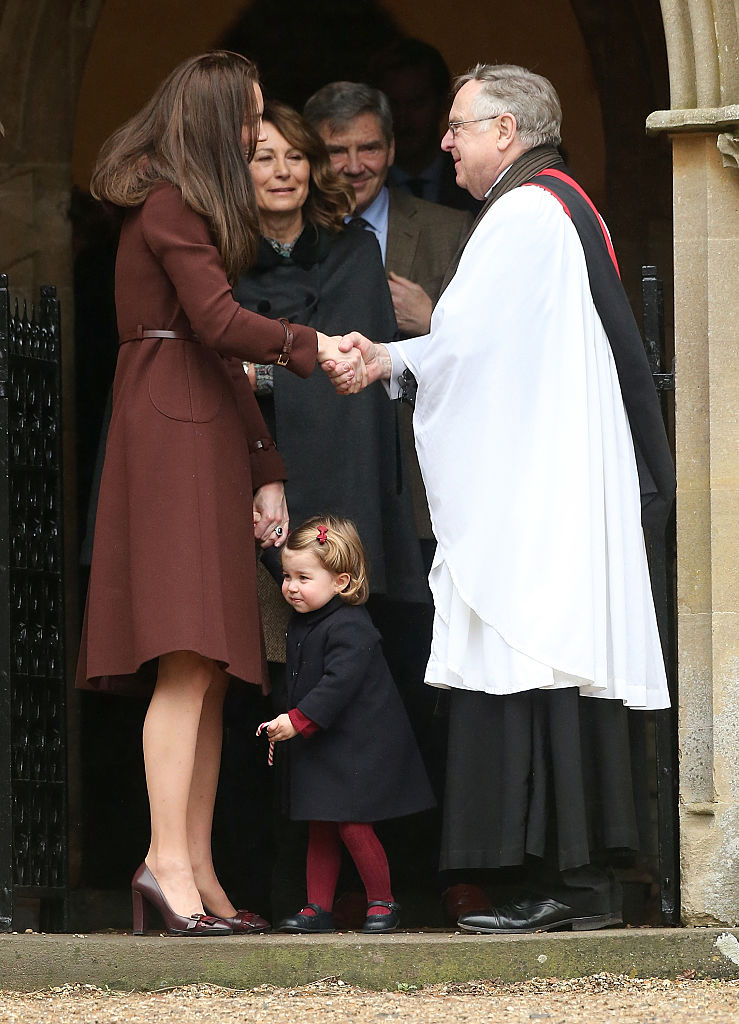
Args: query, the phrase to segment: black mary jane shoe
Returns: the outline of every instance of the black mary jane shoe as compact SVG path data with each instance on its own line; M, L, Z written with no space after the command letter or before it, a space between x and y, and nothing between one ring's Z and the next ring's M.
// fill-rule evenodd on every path
M394 902L376 900L368 902L367 909L379 906L388 908L389 913L385 914L367 914L362 930L365 933L383 933L396 930L400 922L399 914L400 906Z
M536 896L524 896L502 906L484 912L464 914L459 918L458 927L465 932L493 934L527 933L563 929L570 929L574 931L595 930L618 923L612 913L585 914L552 898Z
M286 918L278 925L278 931L303 934L314 934L335 932L333 917L332 913L323 909L318 904L306 903L304 909L310 909L314 911L313 915L298 913L291 917Z

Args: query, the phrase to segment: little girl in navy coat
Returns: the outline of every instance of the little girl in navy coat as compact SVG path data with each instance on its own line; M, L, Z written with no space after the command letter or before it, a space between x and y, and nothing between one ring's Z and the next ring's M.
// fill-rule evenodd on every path
M309 821L306 906L279 925L281 931L313 933L334 931L332 907L341 861L342 843L347 847L365 886L368 903L363 932L387 932L399 926L398 907L393 901L387 857L371 823L426 810L435 802L407 715L381 650L380 635L363 606L369 593L365 555L357 532L352 522L332 516L312 518L289 534L283 553L283 595L294 610L287 632L286 682L289 711L266 724L268 738L274 742L287 741L290 819Z

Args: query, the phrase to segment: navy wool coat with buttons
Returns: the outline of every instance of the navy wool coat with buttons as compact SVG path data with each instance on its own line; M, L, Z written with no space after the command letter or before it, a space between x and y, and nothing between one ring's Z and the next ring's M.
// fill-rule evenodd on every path
M338 595L320 610L292 615L287 636L287 708L297 708L321 728L309 738L299 735L280 745L279 754L287 754L289 761L289 807L285 809L292 819L371 822L403 816L430 808L435 802L408 717L382 652L380 636L364 607L346 605Z

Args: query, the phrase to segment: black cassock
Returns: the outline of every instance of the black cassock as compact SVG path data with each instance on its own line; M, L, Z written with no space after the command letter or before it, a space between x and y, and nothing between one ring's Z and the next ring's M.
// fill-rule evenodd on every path
M441 856L442 870L496 868L523 864L527 855L543 858L560 871L589 865L596 851L639 848L634 784L644 792L644 779L633 778L629 713L620 701L581 696L575 687L552 691L536 690L505 695L459 690L451 690L448 757ZM656 393L642 341L597 216L578 187L563 179L568 169L555 158L548 168L531 175L528 184L543 186L560 199L578 232L586 259L591 293L611 346L634 443L641 490L643 528L656 537L663 528L674 498L674 469ZM491 196L480 216L496 198Z

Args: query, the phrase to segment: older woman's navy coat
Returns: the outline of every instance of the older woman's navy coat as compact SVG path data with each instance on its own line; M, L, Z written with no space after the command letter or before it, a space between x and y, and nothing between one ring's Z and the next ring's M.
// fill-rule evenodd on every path
M363 607L346 605L338 595L322 608L305 614L294 613L287 632L287 708L297 708L321 729L307 739L300 734L280 746L279 755L287 754L289 761L289 807L285 808L291 819L371 822L406 815L433 807L435 802L408 717L382 652L380 635Z
M379 381L352 397L338 395L326 374L320 369L294 387L291 373L275 366L273 396L259 396L260 407L287 467L286 497L292 525L296 526L310 516L331 513L354 520L369 557L371 591L395 601L425 603L430 599L415 528L407 471L397 432L396 410ZM292 323L305 325L330 335L343 335L355 329L378 343L394 340L397 326L379 247L371 232L349 228L336 233L307 224L290 257L279 256L263 238L256 266L234 287L234 295L245 308L270 317L285 317Z

